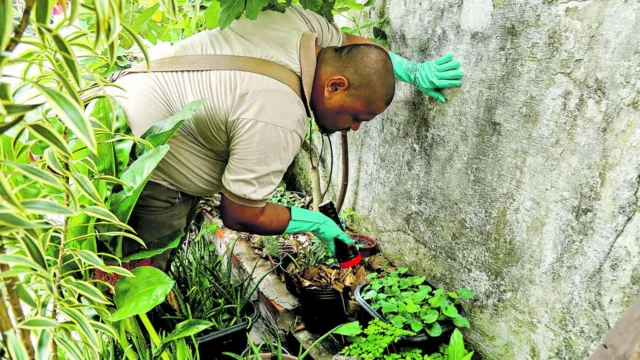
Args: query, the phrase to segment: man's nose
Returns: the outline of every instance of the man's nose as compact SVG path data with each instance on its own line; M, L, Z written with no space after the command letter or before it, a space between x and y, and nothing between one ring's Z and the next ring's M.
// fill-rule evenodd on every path
M355 122L350 126L351 130L356 131L358 130L361 124L360 122Z

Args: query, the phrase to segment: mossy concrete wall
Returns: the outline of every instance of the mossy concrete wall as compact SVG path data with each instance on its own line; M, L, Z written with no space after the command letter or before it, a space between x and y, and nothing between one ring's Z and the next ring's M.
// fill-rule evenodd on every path
M376 237L383 252L396 263L427 274L431 281L450 288L466 287L477 291L477 298L468 305L472 326L464 335L488 359L586 359L640 291L640 29L640 0L557 1L553 0L378 0L371 14L372 18L390 17L385 29L393 50L411 59L429 60L454 51L466 74L462 88L445 92L449 103L441 105L405 83L398 83L395 101L384 114L349 135L351 171L346 205L356 209L365 219L365 230ZM340 172L339 135L334 135L334 175L330 193L335 200Z

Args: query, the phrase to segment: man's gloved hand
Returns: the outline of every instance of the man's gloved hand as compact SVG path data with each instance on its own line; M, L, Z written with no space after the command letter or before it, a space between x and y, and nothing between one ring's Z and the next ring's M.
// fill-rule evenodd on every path
M300 208L295 207L291 207L291 221L284 233L291 233L310 232L319 238L329 252L335 257L335 248L334 239L338 239L351 246L354 242L346 233L328 217L321 213Z
M464 75L463 71L459 70L461 63L458 61L453 61L454 55L448 54L434 61L428 61L420 64L409 60L389 51L393 66L394 76L400 80L416 86L421 91L426 94L435 98L442 103L446 102L445 96L436 89L459 87L462 83L460 80Z

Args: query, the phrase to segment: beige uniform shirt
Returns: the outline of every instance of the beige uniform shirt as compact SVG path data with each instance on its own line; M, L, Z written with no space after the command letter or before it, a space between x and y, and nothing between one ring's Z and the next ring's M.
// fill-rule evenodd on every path
M308 130L307 115L303 101L289 87L274 79L258 74L236 71L195 71L130 74L117 81L126 91L110 90L124 110L134 135L139 136L155 123L176 113L192 101L204 98L208 99L191 119L187 120L170 141L170 150L152 176L151 181L197 196L209 195L221 191L234 202L250 206L264 206L267 198L277 186L301 145ZM291 69L303 78L303 87L308 97L315 70L315 44L311 44L312 57L301 58L301 47L306 39L317 37L317 44L323 47L342 45L343 37L339 29L319 15L292 5L285 13L263 11L255 22L241 18L225 29L201 32L173 46L159 57L201 54L215 54L248 56L274 61Z

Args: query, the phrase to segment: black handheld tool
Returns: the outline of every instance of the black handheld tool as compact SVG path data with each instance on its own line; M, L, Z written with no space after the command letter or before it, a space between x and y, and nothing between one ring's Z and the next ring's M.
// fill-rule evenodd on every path
M355 245L348 245L338 239L334 239L336 256L341 268L349 268L359 264L363 260L358 250ZM338 215L337 211L333 202L329 200L320 204L319 209L320 212L331 219L342 229L342 225Z

